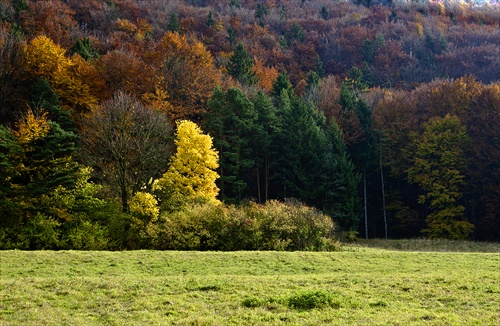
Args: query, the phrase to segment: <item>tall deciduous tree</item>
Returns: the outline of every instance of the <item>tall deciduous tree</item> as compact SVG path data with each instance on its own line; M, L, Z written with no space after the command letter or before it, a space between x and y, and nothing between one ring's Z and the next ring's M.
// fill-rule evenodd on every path
M496 127L500 125L500 83L485 86L479 95L475 98L470 110L466 117L466 122L471 140L472 146L470 146L468 175L470 187L467 189L471 198L478 199L476 210L471 218L476 220L476 234L478 240L496 241L500 240L500 198L500 156L500 128Z
M186 120L182 120L177 123L177 130L175 143L177 148L176 152L171 161L168 171L159 179L155 183L155 188L168 194L173 195L179 195L183 198L188 199L194 199L211 202L215 202L219 190L215 182L219 176L215 170L218 168L218 155L212 144L212 139L210 135L203 134L202 130L194 123Z
M169 117L173 120L183 119L198 120L207 108L207 102L211 95L214 88L221 83L221 72L215 68L212 55L205 48L202 43L196 41L189 43L185 37L177 33L167 32L154 51L145 55L145 60L160 72L156 81L157 91L149 97L151 103L159 100L170 103L166 106Z
M45 36L38 36L32 40L24 49L24 67L28 75L27 79L36 80L40 78L46 79L54 89L60 100L63 108L67 109L71 109L77 112L86 112L97 103L97 99L93 94L89 85L83 82L83 77L74 62L69 58L65 56L66 50L56 44L50 39Z
M73 34L78 28L77 22L73 18L74 13L65 2L56 0L47 0L45 1L29 1L29 15L22 15L23 18L21 23L25 30L32 35L44 35L55 41L59 45L69 48Z
M96 109L84 120L83 129L83 157L95 170L99 177L116 191L121 199L123 212L129 210L129 198L142 188L151 188L151 182L167 169L167 162L166 158L170 156L172 144L172 129L165 114L157 110L145 107L142 102L122 92L117 92L113 98L103 103L100 108Z
M345 80L341 85L340 99L339 100L343 110L350 112L354 112L357 118L362 135L357 141L350 144L349 149L351 157L358 170L363 176L363 193L365 217L365 237L368 238L368 220L367 189L367 177L373 168L376 161L376 140L374 132L370 108L367 103L361 95L361 93L366 88L365 84L361 82L362 72L358 68L353 68L350 73L351 77Z
M467 239L475 227L465 219L464 212L465 208L459 202L462 196L461 187L464 183L464 176L461 171L465 168L466 162L464 154L464 149L469 139L465 128L456 116L447 115L443 118L431 118L423 127L423 134L413 136L414 154L413 164L407 171L409 180L419 185L425 193L419 200L421 204L428 202L431 211L426 219L428 227L423 231L431 238L460 239Z
M24 47L24 41L22 37L11 31L6 31L0 28L0 119L4 124L12 123L15 119L16 114L20 107L18 103L22 101L23 93L25 93L19 90L24 86L20 77L23 73L22 50Z
M97 70L101 78L105 81L109 93L108 97L119 91L124 91L134 96L139 97L148 92L154 87L152 82L154 74L153 69L138 56L134 52L120 49L110 51L104 55L96 63Z

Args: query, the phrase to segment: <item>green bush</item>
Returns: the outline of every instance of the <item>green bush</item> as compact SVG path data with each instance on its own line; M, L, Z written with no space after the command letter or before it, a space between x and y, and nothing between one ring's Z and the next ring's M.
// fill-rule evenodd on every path
M221 204L197 204L181 210L167 212L163 212L158 219L150 221L144 231L144 238L149 244L149 248L164 250L332 250L336 249L336 244L331 238L333 224L330 218L317 210L303 205L295 201L288 201L284 203L276 201L271 201L265 205L251 203L242 207L228 206Z
M261 249L262 237L262 232L260 228L260 221L247 214L246 210L235 206L227 207L228 220L221 233L221 246L220 250L256 250Z
M282 202L272 200L265 205L250 204L247 208L247 214L257 219L261 225L262 239L262 249L269 250L323 250L332 247L332 242L327 240L333 235L333 223L330 217L313 208L306 206L295 200L289 200Z
M0 229L0 250L8 250L17 249L22 250L29 249L29 238L24 235L24 230L18 227L6 227Z
M171 250L233 250L227 248L227 226L231 224L229 210L223 204L205 204L192 206L191 209L180 210L172 213L164 213L155 221L151 221L146 228L146 236L154 249Z
M68 230L65 236L66 244L67 249L78 250L103 250L108 249L109 240L108 234L108 230L104 227L96 223L87 220L83 220L76 223Z
M101 225L107 225L109 243L108 247L112 250L135 249L139 249L138 242L141 238L139 233L142 229L138 229L136 224L137 220L130 215L123 212L121 206L116 203L108 203L102 210L99 216L94 216L93 219L99 221Z
M272 200L265 205L250 203L240 207L218 203L195 203L187 204L181 209L164 211L156 218L156 204L149 200L154 197L148 195L145 200L139 198L135 210L129 214L122 212L119 203L101 201L88 209L71 212L72 220L57 219L38 213L33 216L20 218L7 226L0 226L0 249L33 249L120 250L127 249L196 250L335 250L338 244L331 238L333 226L330 218L317 210L303 205L296 201L277 202Z

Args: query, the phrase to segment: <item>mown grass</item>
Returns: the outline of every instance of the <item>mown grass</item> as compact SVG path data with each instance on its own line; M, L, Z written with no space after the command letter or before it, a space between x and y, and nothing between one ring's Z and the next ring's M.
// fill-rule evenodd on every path
M401 252L362 247L348 247L340 252L168 252L150 251L114 252L40 251L36 252L8 251L0 252L0 325L128 325L132 324L153 325L434 325L500 325L500 254L494 253Z
M500 243L486 242L476 242L456 240L416 239L401 239L395 240L373 239L368 240L358 239L355 244L366 247L394 250L413 251L451 252L483 252L500 253Z

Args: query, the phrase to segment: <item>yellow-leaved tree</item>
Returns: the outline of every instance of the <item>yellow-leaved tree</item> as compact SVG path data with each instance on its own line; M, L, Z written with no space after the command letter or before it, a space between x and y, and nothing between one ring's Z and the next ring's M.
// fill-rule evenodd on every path
M49 133L50 129L50 125L47 116L47 112L42 110L36 117L32 110L28 110L24 118L16 122L17 129L16 136L18 137L18 141L21 145L25 145L26 147L31 148L34 141L45 136Z
M36 80L41 77L47 80L54 89L64 109L76 110L76 112L86 112L97 103L97 99L92 93L90 86L84 82L87 76L82 76L83 71L88 73L89 67L86 67L87 71L81 67L83 63L77 60L77 62L65 56L66 50L53 42L50 38L42 35L34 38L23 48L24 62L23 61L28 80Z
M219 190L215 183L219 175L215 170L218 168L218 153L213 147L211 135L203 134L201 129L193 122L186 120L182 120L177 123L177 130L175 143L177 148L176 154L172 158L168 171L159 179L155 183L155 190L160 192L165 197L188 202L195 201L210 202L214 203L218 202L216 198Z

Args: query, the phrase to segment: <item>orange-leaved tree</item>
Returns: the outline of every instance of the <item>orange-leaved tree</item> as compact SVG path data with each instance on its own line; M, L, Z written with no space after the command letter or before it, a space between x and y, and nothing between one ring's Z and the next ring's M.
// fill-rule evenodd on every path
M72 59L65 56L66 50L56 44L49 38L45 36L38 36L30 41L24 48L24 55L23 62L26 73L26 80L31 81L36 80L41 77L47 80L54 89L61 102L61 106L65 109L70 109L78 112L86 112L97 103L97 99L93 94L90 86L83 82L82 70L74 63Z
M207 102L216 86L221 83L221 72L215 68L212 55L206 50L202 43L197 41L189 42L186 37L169 31L158 44L154 50L145 55L145 60L160 72L156 79L156 91L145 96L146 100L151 103L158 101L170 103L161 107L168 108L167 113L172 120L187 119L199 119L201 114L205 112Z

